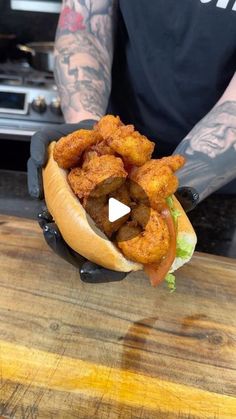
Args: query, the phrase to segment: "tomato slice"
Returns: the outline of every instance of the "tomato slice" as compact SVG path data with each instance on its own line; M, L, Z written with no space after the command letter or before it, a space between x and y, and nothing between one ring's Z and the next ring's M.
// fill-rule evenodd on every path
M159 284L164 280L174 261L176 256L176 231L175 224L170 211L166 205L161 213L167 224L169 232L170 238L170 246L167 254L165 258L158 264L157 263L149 264L144 265L144 270L149 277L151 283L155 288Z

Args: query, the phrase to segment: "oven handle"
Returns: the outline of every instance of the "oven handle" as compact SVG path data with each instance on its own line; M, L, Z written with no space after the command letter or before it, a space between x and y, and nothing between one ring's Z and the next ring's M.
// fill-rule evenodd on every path
M7 135L24 136L30 137L37 131L35 130L28 130L17 128L0 128L0 137L3 134Z

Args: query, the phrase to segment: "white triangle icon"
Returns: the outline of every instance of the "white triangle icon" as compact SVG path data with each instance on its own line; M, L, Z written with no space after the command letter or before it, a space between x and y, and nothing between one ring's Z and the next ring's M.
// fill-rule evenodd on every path
M131 209L126 205L114 198L109 198L108 207L108 218L110 222L113 222L117 220L127 214L130 213Z

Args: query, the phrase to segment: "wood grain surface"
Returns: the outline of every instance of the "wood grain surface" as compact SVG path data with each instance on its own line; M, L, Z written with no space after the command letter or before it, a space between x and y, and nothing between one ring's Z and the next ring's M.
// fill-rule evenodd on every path
M143 418L147 419L158 418L236 418L236 261L229 259L196 253L192 261L177 273L177 291L171 294L164 284L154 290L143 273L130 274L123 282L94 285L81 283L77 270L53 254L44 242L39 228L34 221L0 215L0 418Z

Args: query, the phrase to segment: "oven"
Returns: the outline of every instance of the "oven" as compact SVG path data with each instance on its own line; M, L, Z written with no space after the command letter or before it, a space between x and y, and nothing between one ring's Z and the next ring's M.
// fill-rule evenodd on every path
M11 9L14 10L18 10L29 11L38 12L55 13L59 13L61 8L61 0L11 0Z
M33 133L47 126L54 126L64 122L61 110L59 97L52 73L43 72L32 69L28 63L24 61L8 61L4 63L0 63L0 142L1 146L0 161L0 169L26 171L26 164L29 156L30 148L30 140Z

